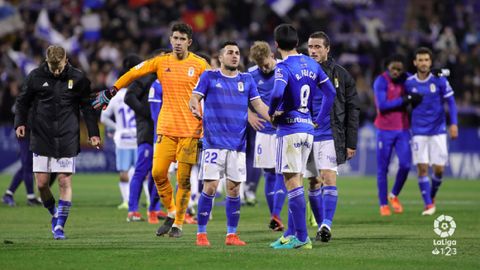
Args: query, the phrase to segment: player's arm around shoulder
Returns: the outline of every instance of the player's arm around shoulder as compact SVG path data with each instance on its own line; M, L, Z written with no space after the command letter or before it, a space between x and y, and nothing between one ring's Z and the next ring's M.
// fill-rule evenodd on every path
M209 80L210 79L209 75L210 71L207 71L202 73L194 89L193 89L191 97L189 101L189 106L190 110L194 116L195 117L200 120L202 119L201 107L200 102L206 96L208 92Z
M269 108L262 100L258 92L257 86L254 80L252 75L250 73L246 73L246 80L248 80L250 85L249 90L249 101L254 110L259 114L267 121L271 121L269 113Z
M120 89L128 86L135 80L148 74L152 73L156 73L158 69L160 64L165 60L167 56L163 55L164 56L157 56L146 60L133 67L119 78L114 84L115 89Z

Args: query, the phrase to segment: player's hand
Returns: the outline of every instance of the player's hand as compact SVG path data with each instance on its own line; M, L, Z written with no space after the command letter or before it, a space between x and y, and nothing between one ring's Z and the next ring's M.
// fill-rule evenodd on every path
M403 101L404 104L408 104L408 103L412 104L413 107L415 107L422 102L423 98L423 96L419 94L415 93L411 93L406 95L405 95L402 97Z
M16 134L17 138L24 138L25 136L25 127L23 124L22 126L18 126L16 129Z
M110 87L112 88L101 91L96 94L95 98L92 103L93 108L96 109L106 109L112 97L115 96L118 90L116 87Z
M450 125L449 128L449 134L451 138L451 139L455 140L458 136L458 126L456 125Z
M259 117L258 116L256 113L252 112L249 109L248 114L248 121L253 128L257 131L261 130L264 128L264 124L262 124L268 121L264 119Z
M275 111L273 115L271 115L271 121L272 125L277 126L279 117L285 112L282 111Z
M99 136L92 136L94 137L90 137L89 142L90 144L98 149L100 149L101 139Z
M450 73L450 70L445 68L439 69L441 68L434 68L429 71L435 76L438 77L444 76L445 77L449 77Z
M356 150L355 149L347 148L347 160L349 160L355 156L356 152Z
M189 105L191 111L195 118L199 119L197 120L202 120L202 117L200 108L199 103L195 104L194 102L190 102Z

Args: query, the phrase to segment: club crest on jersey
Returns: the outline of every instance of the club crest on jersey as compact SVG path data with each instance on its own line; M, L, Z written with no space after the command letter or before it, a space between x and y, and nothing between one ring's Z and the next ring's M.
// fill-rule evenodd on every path
M73 80L69 79L71 80L68 80L68 89L73 89Z
M192 67L191 66L188 70L188 75L189 77L193 77L195 72L195 69Z
M239 92L243 92L244 90L244 86L243 82L238 82L238 90Z
M430 86L430 90L433 94L434 93L436 92L436 88L435 84L431 83Z

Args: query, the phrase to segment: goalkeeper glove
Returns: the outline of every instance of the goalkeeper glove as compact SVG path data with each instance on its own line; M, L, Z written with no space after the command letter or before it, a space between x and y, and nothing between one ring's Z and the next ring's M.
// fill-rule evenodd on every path
M99 92L96 96L92 103L92 106L96 109L105 109L108 105L112 97L115 96L118 90L115 86L114 86L110 88Z

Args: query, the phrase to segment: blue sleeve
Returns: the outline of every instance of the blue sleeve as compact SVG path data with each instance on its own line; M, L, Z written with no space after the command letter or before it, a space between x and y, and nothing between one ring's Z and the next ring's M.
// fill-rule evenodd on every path
M326 79L322 80L318 87L323 92L323 96L321 105L320 110L318 114L316 119L313 121L318 125L320 125L322 120L328 115L329 115L335 99L336 91L333 85L329 79L328 80L328 76ZM320 72L324 74L323 70Z
M380 111L383 112L400 107L403 105L403 101L402 97L391 100L387 100L387 96L388 86L386 81L383 77L379 76L375 81L374 86L373 85L376 104Z
M156 130L157 119L158 121L158 116L160 112L162 104L162 89L161 84L159 84L156 80L152 85L150 89L149 95L149 99L148 99L150 106L151 117L154 123Z
M288 75L286 71L285 71L279 67L278 66L275 72L275 77L274 86L271 97L269 107L269 112L268 110L269 115L273 115L274 113L278 108L282 100L286 86L287 86Z
M203 97L205 97L207 94L209 82L209 71L206 71L202 73L197 84L193 90L193 93L201 95Z
M446 78L444 77L440 77L440 87L441 93L443 97L443 98L447 99L449 97L454 95L454 92L450 84Z
M259 94L258 91L257 86L252 76L249 76L250 80L249 98L249 100L255 99L261 96Z
M453 94L446 99L449 107L450 124L457 125L458 121L457 114L457 109L454 97Z

